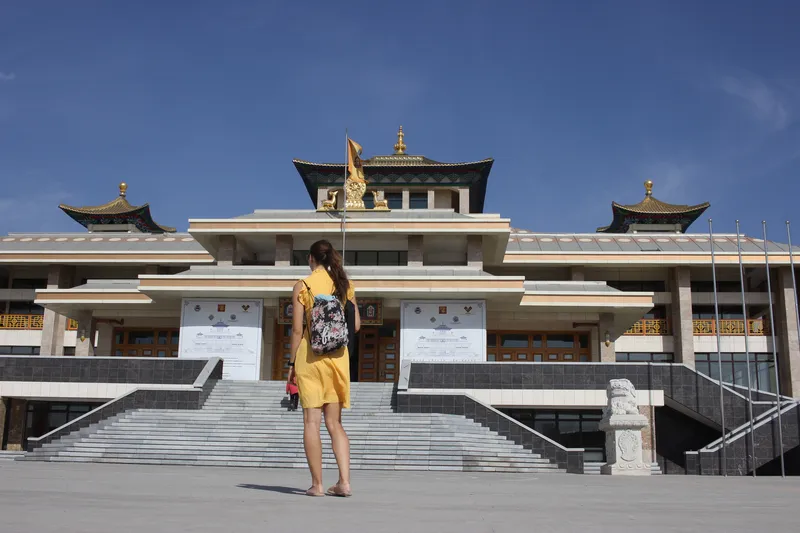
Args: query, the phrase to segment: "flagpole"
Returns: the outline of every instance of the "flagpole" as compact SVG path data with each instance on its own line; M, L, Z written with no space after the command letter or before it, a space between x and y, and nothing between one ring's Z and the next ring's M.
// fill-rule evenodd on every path
M792 292L794 300L797 329L800 333L800 305L798 305L798 293L795 272L795 265L793 255L790 226L790 222L786 220L787 235L789 250L790 264L792 284Z
M712 219L709 217L709 238L711 254L713 288L715 315L715 326L717 346L718 366L718 374L720 393L721 426L722 440L722 459L723 465L721 469L724 477L727 477L727 442L725 422L724 397L724 390L722 374L721 347L720 319L719 312L717 283Z
M346 264L346 226L347 204L347 182L349 158L349 137L348 130L346 127L346 153L344 169L343 203L343 212L341 229L342 233L342 259L343 265Z
M753 478L756 477L755 456L754 425L752 401L752 388L750 362L749 339L749 326L745 296L745 277L742 259L742 255L739 220L736 220L737 247L739 264L741 293L744 322L744 333L746 365L748 403L749 424L751 453L750 453Z
M780 445L781 473L782 477L785 478L784 445L783 447L782 417L781 410L782 409L780 389L778 361L776 346L776 341L773 305L773 294L771 288L771 280L769 264L769 258L766 221L762 221L762 226L764 246L766 271L767 286L769 299L770 325L772 341L773 362L776 382L776 398L778 429L778 434Z

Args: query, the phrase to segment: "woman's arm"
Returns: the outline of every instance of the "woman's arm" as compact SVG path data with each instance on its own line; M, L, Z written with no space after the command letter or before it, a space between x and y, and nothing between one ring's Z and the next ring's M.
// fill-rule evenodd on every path
M354 307L355 321L355 332L358 333L361 327L361 322L360 313L355 295L354 294L350 301L352 302Z
M293 381L294 371L294 366L300 344L301 343L304 330L303 327L303 320L305 313L305 309L299 298L299 294L302 288L302 282L299 282L294 286L292 298L293 313L292 320L292 327L290 351L290 363L289 382Z

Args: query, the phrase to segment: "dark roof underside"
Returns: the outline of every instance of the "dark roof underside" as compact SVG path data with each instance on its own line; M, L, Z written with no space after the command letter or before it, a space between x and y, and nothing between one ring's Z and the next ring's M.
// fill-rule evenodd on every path
M78 209L63 205L59 206L62 210L74 220L88 229L88 225L120 225L129 224L134 226L141 231L145 233L171 233L176 231L175 228L159 225L153 219L150 213L149 204L136 207L129 211L116 213L92 213L85 209L77 208Z
M684 209L664 210L660 212L643 212L639 210L631 210L629 206L624 206L614 203L612 207L614 216L611 224L604 227L597 228L597 233L627 233L630 225L635 224L647 225L652 224L669 224L680 225L682 234L686 232L689 227L711 204L706 203L693 206L676 206Z
M383 164L383 159L379 162L365 161L363 168L368 187L384 186L423 187L470 187L470 212L483 213L488 177L493 164L493 158L477 162L448 164L435 162L426 158L420 158L415 161L408 161L401 164ZM292 161L303 180L312 201L316 207L318 189L342 187L344 183L345 164L320 164L297 160Z

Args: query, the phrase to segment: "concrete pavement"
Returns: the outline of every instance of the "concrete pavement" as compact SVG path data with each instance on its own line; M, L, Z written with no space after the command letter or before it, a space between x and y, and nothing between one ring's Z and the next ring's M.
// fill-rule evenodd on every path
M4 533L34 533L288 532L404 532L415 533L536 531L541 532L711 532L795 530L800 479L683 477L619 478L555 474L517 475L416 472L357 472L353 480L354 498L309 498L299 494L308 487L308 474L302 470L273 470L253 469L0 462L0 530ZM326 482L333 484L336 474L326 470Z

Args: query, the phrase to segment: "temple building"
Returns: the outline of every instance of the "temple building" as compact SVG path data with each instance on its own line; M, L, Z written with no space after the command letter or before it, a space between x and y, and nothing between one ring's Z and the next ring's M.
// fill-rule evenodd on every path
M485 198L494 159L446 163L409 153L401 127L392 153L361 159L361 147L352 141L348 164L292 160L312 202L307 210L257 209L233 218L190 218L186 233L156 223L147 203L137 207L128 202L125 182L114 200L97 207L58 206L84 228L81 232L0 236L0 447L23 459L291 466L298 463L249 448L195 425L200 412L232 417L229 404L241 412L236 431L262 431L260 439L282 439L251 416L280 407L280 389L289 367L293 284L308 274L307 251L321 237L344 249L345 266L357 292L363 325L350 358L355 420L398 417L398 432L416 416L448 434L475 433L474 442L456 441L437 455L425 441L404 455L395 444L390 467L531 472L549 469L575 473L594 473L606 459L600 421L609 379L626 377L637 387L639 411L649 419L643 446L654 472L670 474L774 473L780 453L775 428L782 424L788 468L800 471L800 414L794 398L800 395L800 348L792 267L800 248L744 236L689 231L710 204L673 205L653 197L654 182L645 181L645 198L637 204L612 203L612 223L585 233L546 233L516 228L503 214L486 212ZM180 425L184 436L216 444L187 451L192 460L171 449L168 424ZM355 468L385 468L385 462L355 448ZM142 423L150 435L168 431L145 442L136 432ZM302 419L285 416L289 433ZM739 245L745 278L740 280Z

